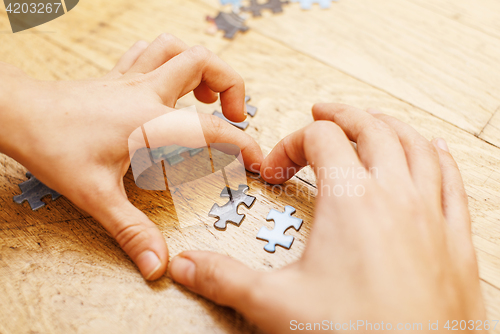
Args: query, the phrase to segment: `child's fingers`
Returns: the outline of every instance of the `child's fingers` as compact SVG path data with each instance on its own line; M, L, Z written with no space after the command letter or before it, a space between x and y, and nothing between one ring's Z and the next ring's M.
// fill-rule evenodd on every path
M135 263L146 280L155 280L161 277L167 268L168 260L168 250L165 239L156 225L142 212L129 202L123 188L122 179L114 185L113 176L102 175L98 177L89 173L90 176L94 176L96 182L93 186L87 187L82 191L74 193L73 199L77 205L97 219Z
M411 182L404 150L395 131L388 125L382 121L377 119L365 111L347 105L339 104L316 104L313 108L313 115L315 120L329 120L334 122L339 125L349 138L351 140L357 143L357 150L360 158L367 169L376 169L376 175L385 177L384 179L392 180L400 184L402 182Z
M263 162L261 168L261 174L264 180L270 183L277 184L282 183L289 179L304 166L311 165L315 171L319 180L335 182L344 182L336 178L328 178L335 170L342 169L349 177L356 168L364 168L361 164L357 155L345 134L339 126L332 122L326 121L317 121L297 131L286 137L276 145L276 146Z
M225 116L232 121L239 122L243 121L246 117L244 113L245 89L244 81L238 73L216 55L202 46L195 46L176 56L153 72L149 74L151 83L166 105L173 107L177 99L193 90L204 82L208 88L214 92L220 93L222 109Z
M188 49L187 45L179 39L172 35L168 34L161 34L153 41L137 60L134 65L130 68L129 72L136 73L148 73L156 69L177 55Z
M149 147L154 148L176 144L181 146L194 148L205 147L213 143L225 143L237 146L241 152L246 169L254 172L258 172L263 159L263 155L259 146L251 136L218 117L211 115L182 110L178 110L172 111L163 106L157 112L162 115L149 121L133 131L129 138L129 149L133 152L147 144L143 136L142 128L146 134Z
M261 310L261 306L253 295L257 295L262 287L259 285L260 277L267 274L255 271L247 267L241 263L226 256L214 253L198 251L184 252L172 259L169 269L169 272L175 281L185 286L191 290L221 305L232 307L245 314L256 309Z
M210 89L206 83L202 81L198 87L194 89L194 94L196 98L200 101L204 103L213 103L217 101L218 99L218 94Z
M438 152L442 176L442 200L443 212L450 227L466 234L470 236L470 216L468 208L468 200L460 171L456 162L450 153L446 142L442 139L437 139L433 142Z
M127 72L134 64L137 60L143 53L150 44L145 41L138 41L122 56L116 65L111 71L111 73L119 74L123 74Z
M390 116L381 113L375 110L369 110L377 118L383 121L392 127L396 132L405 152L410 172L415 186L420 192L423 198L433 205L438 205L441 209L441 188L442 184L438 153L435 147L412 127L405 123Z
M264 158L261 148L253 138L249 135L223 120L213 115L199 114L205 140L208 144L215 143L224 143L233 144L239 147L243 158L246 169L255 173L260 171L261 164Z

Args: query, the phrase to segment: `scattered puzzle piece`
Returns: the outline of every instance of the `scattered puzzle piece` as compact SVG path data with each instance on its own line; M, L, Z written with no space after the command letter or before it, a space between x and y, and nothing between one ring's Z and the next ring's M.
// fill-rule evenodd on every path
M243 122L233 122L229 120L221 113L217 111L214 111L213 114L215 116L222 119L236 127L237 127L242 130L245 130L249 125L249 123L245 121Z
M219 12L219 14L215 18L207 17L207 21L212 22L215 24L218 30L222 30L225 32L224 37L230 39L234 38L235 35L238 31L245 32L250 28L244 25L244 21L246 20L234 12L230 13Z
M279 245L285 248L289 249L295 237L288 235L283 235L288 228L293 227L298 231L303 223L302 219L290 216L297 210L290 206L285 206L285 212L283 213L273 209L269 213L266 220L274 220L274 229L271 231L265 227L262 227L257 234L257 238L268 242L264 248L267 252L275 252L275 246Z
M203 151L203 148L195 148L195 149L184 147L180 147L170 152L165 151L171 146L167 146L165 147L161 147L151 150L151 154L154 160L157 161L163 159L168 162L171 167L185 160L181 155L181 154L188 151L191 157Z
M250 0L250 5L246 7L242 7L243 12L244 11L251 12L253 16L254 17L258 17L262 16L262 15L261 11L265 9L271 10L274 14L283 12L283 8L282 8L284 4L288 4L289 2L288 0L282 1L284 0L267 0L267 2L263 3L259 3L258 0Z
M238 206L243 203L246 207L250 208L255 201L255 197L245 194L249 189L249 187L245 185L239 185L238 190L231 190L231 197L226 186L220 194L221 197L230 197L230 200L222 207L217 204L214 204L209 213L209 217L218 217L219 219L215 222L214 226L218 229L226 229L228 221L238 226L240 225L245 215L241 214L238 214Z
M291 0L291 2L300 2L301 6L301 8L307 10L311 9L314 3L315 3L319 4L321 8L325 9L330 8L331 2L332 1L339 1L337 0Z
M258 109L257 107L248 104L248 103L251 99L251 97L250 96L246 96L245 99L246 106L248 115L251 115L249 116L254 117Z
M12 197L15 203L20 204L27 200L30 206L33 211L37 210L45 206L45 203L40 200L47 195L52 195L52 200L55 200L61 196L59 193L51 189L42 183L37 179L28 171L25 175L30 179L18 185L23 194Z
M241 5L241 0L220 0L220 1L222 5L226 5L230 4L234 7L232 8L240 8L242 4Z

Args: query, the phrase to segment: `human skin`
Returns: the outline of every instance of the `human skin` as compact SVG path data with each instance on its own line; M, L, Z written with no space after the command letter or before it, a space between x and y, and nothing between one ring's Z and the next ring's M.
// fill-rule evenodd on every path
M174 110L177 99L193 90L198 100L208 103L214 103L220 94L223 113L231 121L243 121L246 116L244 100L245 89L243 80L233 69L208 50L200 46L191 48L171 35L163 34L150 44L141 40L124 54L114 69L102 78L78 81L41 81L32 79L20 70L8 64L0 63L0 152L8 155L22 164L42 182L63 195L98 220L136 264L144 277L149 280L159 279L164 273L168 262L168 249L163 235L150 219L128 201L123 182L123 178L130 165L128 139L132 131L149 121ZM251 137L216 117L209 115L200 115L201 126L207 143L221 142L234 144L240 147L246 164L259 167L263 157L260 148ZM177 144L182 144L182 138L176 135ZM172 124L173 130L183 125Z
M232 307L268 333L285 333L294 328L290 323L320 323L324 320L342 324L362 320L372 323L390 323L395 327L397 323L423 323L423 331L428 331L428 323L439 321L440 331L448 320L466 320L470 331L476 329L470 321L484 320L485 314L480 290L477 264L471 238L471 226L467 198L459 170L443 138L429 142L408 125L376 110L365 111L339 104L318 104L312 109L315 122L283 139L261 164L261 176L269 183L283 183L303 166L311 165L316 174L318 193L315 205L313 227L304 253L298 261L272 273L255 271L228 257L208 252L192 251L185 252L172 259L169 271L174 280L195 292L219 304ZM351 172L333 178L328 171L334 168L364 170L369 177L353 177ZM358 186L362 195L346 196L348 186ZM335 196L331 190L336 186L345 189L344 196ZM357 151L349 142L357 142Z

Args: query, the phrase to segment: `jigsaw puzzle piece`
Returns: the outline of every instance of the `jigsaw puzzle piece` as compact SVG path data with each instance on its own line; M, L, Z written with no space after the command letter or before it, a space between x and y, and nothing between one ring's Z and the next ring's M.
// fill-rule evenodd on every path
M51 195L53 201L54 200L58 199L61 195L57 192L51 189L42 183L37 179L29 172L25 174L30 179L18 185L23 194L12 197L15 203L20 204L27 200L32 210L35 211L45 206L45 203L40 200L47 195Z
M213 115L221 119L242 130L245 130L249 125L249 123L245 121L243 122L233 122L229 120L221 113L217 111L215 111L214 110Z
M244 25L245 19L240 16L234 12L230 13L219 12L219 14L215 18L207 17L207 20L213 22L216 26L218 30L222 30L225 32L224 37L229 39L233 39L235 35L238 31L245 32L250 28Z
M263 247L267 251L273 253L275 252L276 245L280 245L286 249L290 249L292 243L295 237L287 235L280 234L282 235L277 235L273 230L271 231L264 227L258 232L257 238L264 240L269 242Z
M258 109L257 107L248 104L248 103L251 99L250 95L245 97L245 102L247 110L248 116L249 114L252 118L253 117L255 116Z
M230 4L236 7L241 7L241 0L220 0L220 1L222 5L226 5Z
M284 235L284 234L289 227L294 227L298 231L301 226L303 221L302 219L290 216L297 210L290 206L286 206L283 213L273 209L269 213L266 219L274 221L274 229L270 230L265 227L262 227L257 234L257 238L268 242L264 248L267 252L275 252L276 245L279 245L289 250L294 240L294 236Z
M284 4L288 4L290 2L287 0L286 1L280 0L269 0L265 3L260 3L256 0L250 0L250 2L249 6L243 7L242 10L244 11L251 12L253 16L254 17L258 17L262 16L262 15L261 11L265 9L271 10L274 14L283 12L283 6Z
M249 208L252 206L256 198L245 193L249 190L249 187L245 185L239 185L238 190L231 189L231 197L229 194L229 189L226 187L223 189L220 195L222 197L230 197L231 199L224 205L222 207L217 204L214 204L209 213L209 217L219 218L214 224L215 227L219 229L226 229L228 222L234 223L237 227L240 225L245 215L241 214L238 214L238 205L243 204Z
M295 3L298 2L301 4L301 8L305 10L307 10L311 9L314 3L320 4L319 5L320 7L324 9L330 8L331 4L331 1L339 1L337 0L292 0L290 1Z

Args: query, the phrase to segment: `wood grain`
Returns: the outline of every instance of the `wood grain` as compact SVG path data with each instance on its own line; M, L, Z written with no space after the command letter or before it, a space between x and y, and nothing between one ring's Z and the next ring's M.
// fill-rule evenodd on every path
M245 80L252 104L260 109L247 130L268 153L280 139L312 121L310 110L314 102L342 102L363 108L375 107L412 125L428 138L442 137L446 139L461 168L468 193L473 221L474 244L477 250L483 293L490 319L500 319L500 149L484 141L495 143L496 116L489 120L499 105L498 67L494 60L499 49L492 34L473 29L469 23L450 19L436 9L413 3L383 0L376 7L357 0L342 0L327 11L302 12L297 5L288 6L284 14L249 21L254 29L231 42L205 34L204 16L215 14L218 0L129 1L101 2L88 0L80 3L70 14L24 34L0 34L0 60L15 64L39 79L80 79L104 74L130 45L138 39L152 40L162 32L174 33L191 45L202 44L212 49L239 72ZM16 185L24 179L25 169L10 158L0 155L0 309L0 333L128 332L133 333L257 333L257 329L232 310L218 306L185 290L166 277L154 283L145 283L132 262L100 225L87 214L63 198L36 212L12 202L12 196L20 192ZM258 197L252 209L239 208L247 216L239 228L230 224L224 233L213 229L214 219L204 215L213 201L224 204L222 199L188 201L198 214L197 223L177 222L171 196L165 192L141 190L135 185L130 171L124 179L129 199L156 223L166 238L172 256L186 249L205 249L229 255L256 269L269 270L283 267L299 258L304 249L312 223L314 199L314 177L308 168L284 185L292 197L286 196L282 188L269 186L247 174L251 195ZM293 205L305 223L300 232L289 231L296 239L290 251L278 248L274 255L263 251L264 242L254 238L259 228L273 225L264 219L271 208L282 210L285 205ZM190 94L179 101L178 108L195 104L199 111L207 113L220 108L218 104L202 105ZM439 0L465 15L465 2ZM0 30L9 29L0 13ZM477 133L485 127L480 140L469 132Z
M249 24L255 31L287 45L301 53L306 54L407 102L474 134L478 134L486 124L495 110L500 106L500 68L496 65L500 56L500 40L491 36L447 18L412 3L395 0L381 0L376 5L362 1L341 1L333 5L331 10L322 10L318 8L305 12L297 5L288 6L284 15L269 16L253 20Z
M448 1L446 0L411 0L414 4L419 5L432 11L468 26L476 29L495 37L500 38L500 2L493 0L479 0L472 2L465 0Z
M483 130L479 137L492 144L498 147L500 147L500 108L492 117L488 123Z

